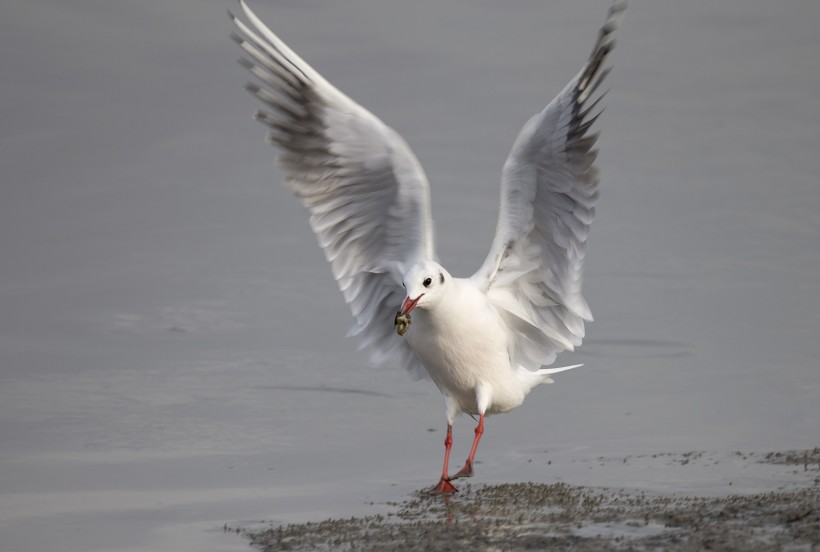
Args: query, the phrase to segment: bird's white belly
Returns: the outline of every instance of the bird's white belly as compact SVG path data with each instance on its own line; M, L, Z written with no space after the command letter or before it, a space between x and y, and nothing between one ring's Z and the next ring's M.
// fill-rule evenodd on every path
M419 357L433 380L444 394L453 397L464 412L475 414L479 412L476 396L476 390L480 384L492 394L486 413L490 414L509 411L523 403L525 393L510 364L506 332L496 314L489 311L448 313L441 304L435 315L417 309L413 314L413 323L407 335L410 346Z

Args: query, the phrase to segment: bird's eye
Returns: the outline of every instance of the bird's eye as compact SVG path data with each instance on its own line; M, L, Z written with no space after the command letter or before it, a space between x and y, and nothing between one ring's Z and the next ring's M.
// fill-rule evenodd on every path
M430 286L432 283L432 279L428 277L423 282L424 287L430 287Z

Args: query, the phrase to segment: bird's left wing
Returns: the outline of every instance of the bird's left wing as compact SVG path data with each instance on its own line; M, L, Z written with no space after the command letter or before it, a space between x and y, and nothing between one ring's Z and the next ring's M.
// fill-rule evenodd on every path
M610 9L609 16L583 69L545 109L527 122L518 136L502 172L501 206L494 242L484 264L472 277L474 284L484 290L507 324L512 341L510 353L514 364L530 369L553 363L557 353L579 345L584 335L584 321L593 319L581 292L582 271L588 233L594 214L594 206L598 193L598 171L594 164L596 153L592 148L598 136L588 131L600 112L595 110L601 96L594 93L609 71L605 64L614 45L614 34L626 6L625 2L616 1Z
M310 211L310 224L331 266L333 274L356 320L349 335L360 335L362 348L369 347L373 361L398 361L414 376L421 377L425 371L405 340L395 335L393 320L405 294L401 284L404 271L410 264L434 258L428 182L418 161L403 139L374 115L338 90L289 48L240 0L247 23L229 13L240 34L232 36L246 54L242 62L263 84L248 83L247 88L266 105L266 109L257 112L256 118L271 128L268 140L284 151L276 160L289 173L285 181Z

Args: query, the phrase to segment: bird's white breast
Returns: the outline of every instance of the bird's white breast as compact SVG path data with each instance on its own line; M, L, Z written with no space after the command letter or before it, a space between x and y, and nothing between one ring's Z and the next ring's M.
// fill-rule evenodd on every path
M456 399L464 412L477 413L476 388L480 383L490 390L491 398L487 413L495 413L508 411L520 405L526 395L510 364L507 330L495 309L487 300L486 296L466 280L453 279L447 294L431 308L415 310L412 315L413 322L406 336L411 347L417 355L440 390Z

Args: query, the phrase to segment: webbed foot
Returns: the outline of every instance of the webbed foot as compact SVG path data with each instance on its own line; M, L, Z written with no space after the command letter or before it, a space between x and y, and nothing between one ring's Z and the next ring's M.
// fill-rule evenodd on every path
M429 492L432 494L452 494L457 492L457 488L448 480L442 478L437 485L430 489Z
M460 478L471 477L474 475L473 465L471 461L467 459L467 461L462 469L449 478L452 480Z

